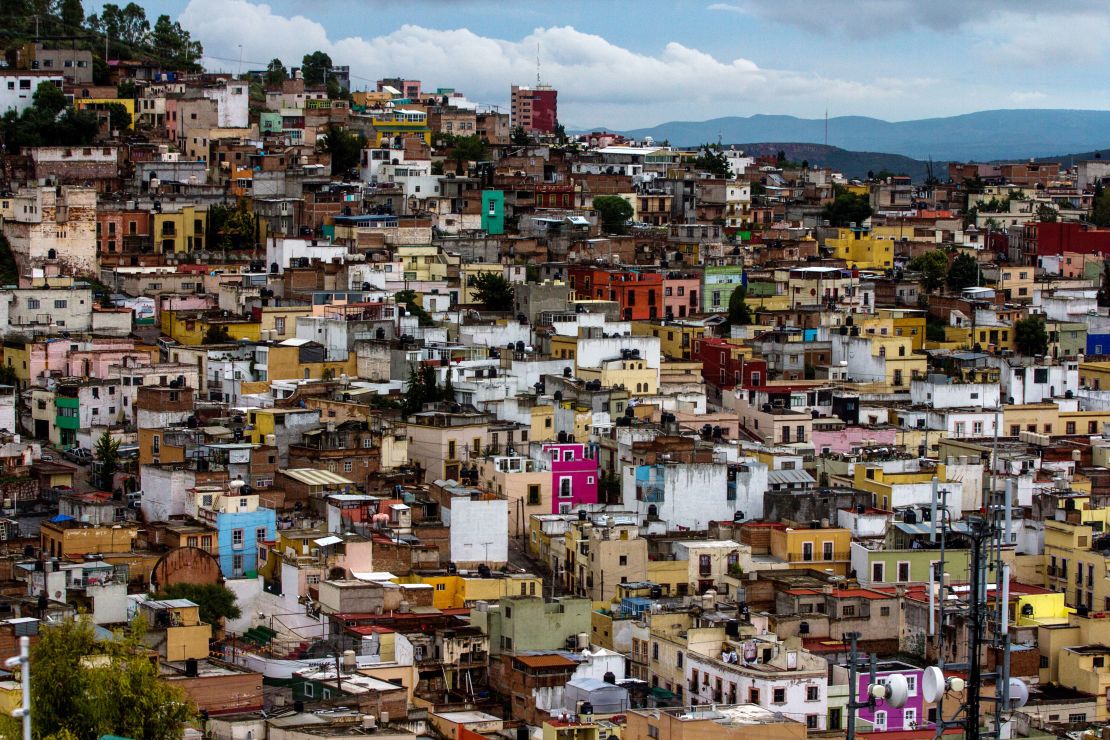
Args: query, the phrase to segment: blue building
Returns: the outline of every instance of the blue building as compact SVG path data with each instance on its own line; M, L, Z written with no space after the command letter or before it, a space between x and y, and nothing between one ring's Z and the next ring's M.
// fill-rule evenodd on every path
M194 489L195 517L216 528L218 533L218 559L221 571L225 578L254 578L257 573L260 544L276 540L276 514L274 510L259 506L259 497L248 486L234 487L238 480L230 487L222 485L204 486Z

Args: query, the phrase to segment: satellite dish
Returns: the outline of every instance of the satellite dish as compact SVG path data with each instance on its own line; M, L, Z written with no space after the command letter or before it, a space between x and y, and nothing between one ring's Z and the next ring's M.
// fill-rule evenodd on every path
M885 683L876 684L871 687L871 693L874 698L884 700L887 705L893 708L902 708L908 700L908 680L903 674L893 674L887 678Z
M922 678L922 686L923 696L926 702L931 703L937 702L945 690L945 680L942 672L937 666L930 666L924 670Z
M1009 709L1012 711L1022 708L1027 702L1029 698L1029 691L1027 685L1021 680L1017 678L1011 678L1009 681Z

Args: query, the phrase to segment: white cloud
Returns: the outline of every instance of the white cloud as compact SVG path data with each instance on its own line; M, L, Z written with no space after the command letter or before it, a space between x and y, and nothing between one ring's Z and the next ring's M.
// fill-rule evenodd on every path
M1107 5L1101 0L1073 0L1065 6L1045 3L1041 0L731 0L707 5L709 10L737 13L818 32L834 31L861 37L924 29L947 32L977 24L994 24L1001 15L1009 15L1029 19L1051 7L1051 14L1066 17L1088 12L1105 14ZM1069 41L1082 26L1072 26L1072 32L1063 37ZM1029 30L1034 34L1040 30L1034 24Z
M869 110L901 97L917 96L933 81L918 79L866 82L825 78L817 75L762 67L749 59L720 60L700 50L671 41L657 54L638 53L569 26L538 28L519 41L484 37L466 29L437 30L409 24L383 35L330 39L322 24L302 16L287 17L274 13L270 6L245 0L192 0L180 16L181 24L204 43L207 54L235 60L241 43L244 59L263 63L276 56L295 66L304 54L319 49L328 52L336 64L350 64L355 87L363 87L384 76L402 75L423 80L425 87L454 86L472 99L488 103L506 103L510 84L526 84L535 79L537 44L541 49L543 79L560 90L560 119L578 125L644 126L672 119L700 120L714 116L743 115L770 110L815 115L828 101L841 109ZM374 29L374 16L368 13L358 18L358 28ZM224 62L224 69L234 69L235 62Z
M1106 57L1105 40L1110 33L1110 18L1105 13L1078 12L1071 8L1067 11L1027 15L1013 12L1001 13L970 25L967 30L976 40L971 49L981 61L1005 67L1027 67L1050 66L1057 68L1066 65L1094 65L1103 62Z
M1011 93L1009 97L1014 103L1021 104L1030 104L1039 103L1045 100L1048 96L1043 92L1034 90L1032 91L1015 91Z

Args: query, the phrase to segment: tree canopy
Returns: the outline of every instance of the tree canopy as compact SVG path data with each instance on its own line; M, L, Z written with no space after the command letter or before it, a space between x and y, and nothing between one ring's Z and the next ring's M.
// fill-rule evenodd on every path
M940 250L931 250L914 258L907 264L908 269L921 273L921 284L926 293L934 293L943 286L948 270L948 260L944 252Z
M624 234L627 230L627 224L634 212L632 205L622 197L614 195L603 195L593 199L592 206L601 219L603 232L610 234Z
M694 161L695 167L699 170L707 172L716 177L726 178L731 176L731 171L727 158L719 145L713 145L707 144L702 147L698 156Z
M746 302L747 287L743 285L738 285L733 291L729 298L728 318L730 324L743 326L752 324L752 314L750 309Z
M404 306L407 312L417 317L420 326L430 326L435 323L430 315L417 301L416 292L410 289L406 289L395 294L395 300L397 304Z
M1016 347L1021 354L1031 356L1046 354L1048 349L1048 336L1043 318L1031 316L1025 319L1019 320L1014 324Z
M203 45L191 37L190 33L168 15L160 15L152 26L143 7L131 1L125 6L121 7L113 3L105 4L99 14L89 15L86 26L91 30L108 38L111 53L123 58L147 55L157 59L167 66L186 71L195 72L201 69L199 62L203 55Z
M474 290L476 300L488 310L502 312L512 311L514 303L514 296L512 284L500 273L487 272L478 274L472 278L472 286Z
M447 384L441 388L438 384L435 368L430 365L423 365L418 367L414 365L410 370L410 376L408 386L403 396L401 405L403 413L406 417L423 409L424 404L448 400L453 400L454 392L451 386L449 375Z
M203 622L213 625L219 624L221 619L234 619L241 616L241 611L236 602L236 595L226 587L220 584L176 583L167 586L159 591L153 598L160 599L187 599L198 605L200 618Z
M207 225L207 243L210 248L239 250L244 249L254 249L258 242L258 220L252 211L246 199L240 199L233 205L215 204L209 207Z
M1099 181L1096 185L1094 195L1092 202L1092 209L1088 219L1093 225L1103 227L1110 226L1110 191L1107 191Z
M332 58L326 53L318 50L303 56L301 72L306 86L320 86L324 85L329 72L333 65Z
M82 619L41 626L38 640L31 650L31 697L36 736L93 740L106 735L124 736L138 740L159 740L181 736L182 725L194 717L195 707L183 690L160 678L158 668L149 658L147 648L140 642L145 627L140 619L134 622L128 634L117 633L113 639L97 641L90 619ZM0 737L18 737L17 720L4 716L0 721Z
M274 58L268 63L265 79L266 84L270 86L280 86L283 82L289 78L289 73L282 61L278 58Z
M949 287L956 292L960 292L966 288L979 284L979 273L980 269L977 260L972 256L966 253L961 253L952 262L947 275L947 282Z
M450 148L448 159L455 163L455 174L465 174L467 163L483 161L488 155L488 147L486 141L477 135L467 136L448 136L442 140L444 145Z
M113 437L109 432L105 431L98 437L94 447L94 455L98 464L98 485L103 490L112 491L114 487L114 476L119 466L119 449L121 444L120 440Z
M853 223L860 225L872 215L872 209L868 198L863 195L840 190L835 196L833 201L823 208L822 217L830 222L831 227L846 227Z
M83 146L92 142L100 131L96 114L86 111L79 111L69 106L60 88L50 82L41 82L32 97L32 105L18 115L14 108L6 112L0 120L0 135L10 152L27 147L46 146Z
M323 140L318 146L320 150L331 154L331 175L345 175L359 164L362 149L367 145L366 137L361 133L351 131L335 124L330 124Z

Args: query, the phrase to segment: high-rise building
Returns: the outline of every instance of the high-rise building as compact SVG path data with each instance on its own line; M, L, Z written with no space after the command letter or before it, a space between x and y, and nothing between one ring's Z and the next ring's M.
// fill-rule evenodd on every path
M527 132L554 133L557 123L557 90L547 85L539 85L535 87L518 86L514 85L511 89L511 124L513 128L520 127Z

